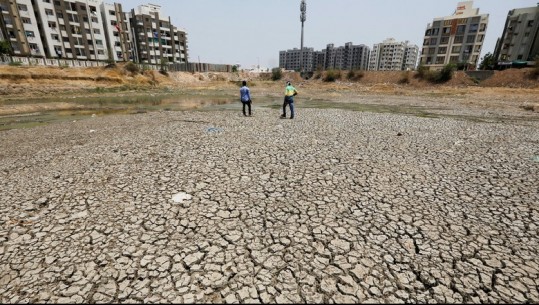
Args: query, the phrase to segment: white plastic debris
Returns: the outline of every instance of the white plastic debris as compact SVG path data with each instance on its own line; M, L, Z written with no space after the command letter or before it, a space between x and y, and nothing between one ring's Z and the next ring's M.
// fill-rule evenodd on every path
M95 130L90 130L90 133L95 133L97 131Z
M182 192L180 192L172 197L172 200L177 203L183 203L185 199L186 200L191 200L192 198L193 197L189 194Z

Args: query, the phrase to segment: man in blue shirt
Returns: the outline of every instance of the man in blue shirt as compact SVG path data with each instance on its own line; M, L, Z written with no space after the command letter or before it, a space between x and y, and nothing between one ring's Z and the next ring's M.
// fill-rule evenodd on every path
M246 111L246 106L248 106L248 112L250 117L251 115L251 103L252 103L250 94L250 90L247 86L247 82L245 81L242 82L242 86L240 89L240 93L241 101L243 105L243 115L246 116L247 116Z

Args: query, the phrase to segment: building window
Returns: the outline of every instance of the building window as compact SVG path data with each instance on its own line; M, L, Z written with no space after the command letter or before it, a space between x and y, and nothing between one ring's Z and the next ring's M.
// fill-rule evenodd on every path
M480 32L484 32L486 29L486 24L482 23L480 26L479 30Z
M35 36L34 32L32 31L27 31L25 32L26 36L27 37L34 38Z
M449 40L449 37L441 37L440 44L448 44Z
M435 54L436 48L429 48L428 53L430 55L431 55Z
M468 35L466 39L466 43L474 43L475 41L475 35Z
M48 16L53 16L54 14L53 10L49 9L45 9L45 14Z
M533 27L534 21L535 20L529 20L527 24L528 27Z
M469 32L475 33L476 31L477 33L478 27L480 25L476 24L472 24L471 23Z
M432 32L432 31L433 30L429 29L427 30L426 31L425 36L430 36Z
M458 63L459 59L459 56L451 56L450 59L450 63Z
M444 56L440 56L436 58L436 64L444 64L445 60L445 57Z
M454 41L454 43L462 43L463 41L463 36L455 36Z
M30 18L24 18L26 17L22 18L21 17L21 21L25 24L32 24Z
M437 38L431 38L430 41L430 45L436 45L438 40Z
M439 34L439 30L441 29L438 28L434 28L432 31L432 35L435 36L437 36Z
M26 5L22 4L18 4L18 6L17 6L19 11L24 11L24 12L28 11L28 9Z
M484 35L478 35L477 38L477 42L483 42L484 38Z
M465 33L466 29L466 25L461 25L457 26L457 32L458 34L462 34Z
M447 47L440 47L438 50L438 54L446 54L447 52Z
M452 49L452 53L460 53L461 49L461 46L454 46Z

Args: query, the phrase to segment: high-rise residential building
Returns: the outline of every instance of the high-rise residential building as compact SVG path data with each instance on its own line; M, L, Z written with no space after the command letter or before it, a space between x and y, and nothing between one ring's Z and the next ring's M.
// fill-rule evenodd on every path
M86 60L105 60L108 58L106 52L106 39L104 31L104 26L101 19L100 8L101 0L87 0L83 1L69 0L58 0L56 1L32 1L33 5L32 10L36 17L39 25L40 31L39 40L42 41L44 48L44 54L41 55L48 58L62 58Z
M33 5L31 0L0 0L0 30L5 38L10 42L13 54L23 56L45 56L43 44L40 38L40 33L37 19L34 13Z
M539 4L535 7L524 8L509 10L502 36L498 40L494 54L495 58L500 64L504 62L523 61L533 61L539 54Z
M106 55L117 61L129 61L137 59L132 39L133 35L130 32L131 28L130 20L128 12L124 12L121 4L117 3L112 4L108 3L101 3L101 15L103 22L105 25L105 33L108 51Z
M333 44L328 44L324 50L316 51L312 48L304 48L303 57L305 72L312 72L316 70L326 70L330 69L349 70L367 70L370 48L364 45L353 45L350 41L343 46L335 48ZM284 51L280 51L279 56L279 67L289 70L295 70L299 72L300 50L296 48L295 49Z
M301 71L300 62L302 57L301 54L301 50L297 48L279 52L279 67L288 70ZM314 50L313 48L303 47L303 70L306 72L313 72L313 66Z
M370 48L367 46L362 44L360 45L353 45L352 42L347 42L344 47L345 55L342 68L344 70L368 70L368 62L370 54Z
M150 4L141 6L128 12L124 11L121 4L115 3L111 4L98 0L0 0L0 38L6 39L10 44L15 56L24 56L88 60L98 60L131 61L159 64L163 61L181 63L188 61L187 32L172 25L170 17L165 17L161 12L160 6Z
M324 67L326 59L326 52L324 51L315 51L313 55L313 71L322 70L324 70Z
M409 41L399 42L393 38L389 38L380 43L374 45L372 50L370 53L369 64L368 69L375 71L392 71L415 70L418 57L419 47L415 45L410 44Z
M325 50L326 56L324 65L325 69L352 70L367 70L368 66L368 60L370 52L370 48L364 45L355 45L351 42L347 42L344 46L336 47L332 44L328 44Z
M473 1L466 1L464 2L459 2L453 15L433 19L432 23L428 25L425 33L420 64L429 68L438 70L449 63L460 65L468 69L475 69L478 63L486 32L488 26L489 14L479 14L479 8L473 8Z
M136 55L140 61L156 64L160 64L160 60L163 59L169 62L176 62L180 63L187 62L187 35L185 30L179 29L172 24L170 18L162 14L160 5L147 4L149 5L141 5L131 11L130 17L132 26L136 51Z

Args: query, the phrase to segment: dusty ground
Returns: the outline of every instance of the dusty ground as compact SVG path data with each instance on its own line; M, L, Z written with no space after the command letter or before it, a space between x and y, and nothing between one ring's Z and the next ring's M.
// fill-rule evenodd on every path
M270 81L270 74L230 73L196 73L174 72L164 75L156 71L129 72L123 64L112 68L99 67L95 68L26 67L0 66L0 115L9 115L34 111L61 109L67 105L61 98L75 98L81 96L114 96L120 94L132 95L154 93L185 93L205 95L212 94L237 94L238 83L242 80L248 80L254 96L281 96L285 80L291 80L300 91L303 97L314 98L336 99L343 101L363 96L408 96L431 97L433 102L442 103L447 98L449 103L455 103L455 97L464 105L487 108L515 108L539 113L539 79L530 77L532 69L512 69L504 71L496 71L493 77L478 83L462 72L456 72L452 80L442 85L434 85L415 77L413 72L364 72L363 77L356 81L348 81L344 72L342 79L332 83L325 82L320 79L303 80L295 73L285 74L282 81ZM20 101L32 98L48 98L48 96L61 99L45 104L20 103ZM16 105L11 101L19 101Z

